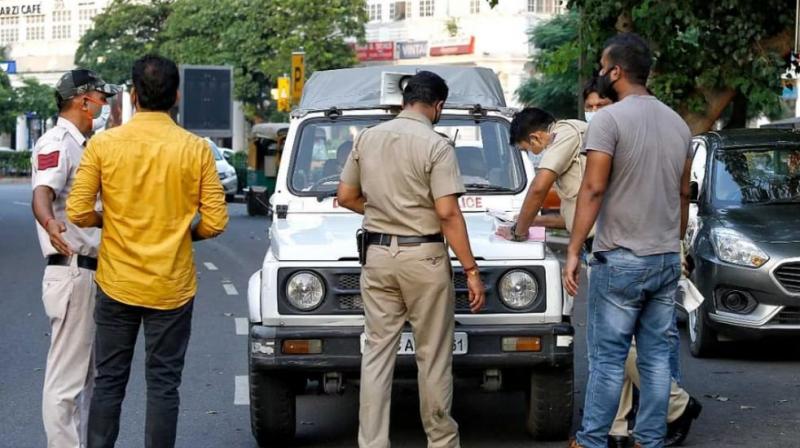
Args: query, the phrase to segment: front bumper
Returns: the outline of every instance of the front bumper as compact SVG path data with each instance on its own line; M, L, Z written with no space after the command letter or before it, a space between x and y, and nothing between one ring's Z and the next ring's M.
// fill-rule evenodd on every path
M249 348L251 356L251 369L260 370L312 372L359 372L361 364L360 339L364 327L280 327L252 325L249 334ZM573 364L574 328L566 323L552 324L504 325L468 325L457 326L455 331L467 333L469 349L466 354L453 356L453 372L475 370L532 367L536 366L565 367ZM281 353L282 341L289 339L322 339L322 353L313 355L298 355ZM539 336L541 340L541 352L502 352L502 337ZM417 366L413 355L397 355L396 370L412 370Z
M735 339L753 339L774 335L800 335L800 297L786 293L770 273L776 263L771 262L759 269L755 269L731 265L720 261L713 256L700 258L693 276L694 282L705 298L703 309L708 315L708 325L722 335ZM756 304L752 311L745 313L736 313L724 308L720 299L727 291L741 291L751 298Z
M235 194L238 188L238 181L237 176L234 175L225 179L221 181L224 191L226 195Z

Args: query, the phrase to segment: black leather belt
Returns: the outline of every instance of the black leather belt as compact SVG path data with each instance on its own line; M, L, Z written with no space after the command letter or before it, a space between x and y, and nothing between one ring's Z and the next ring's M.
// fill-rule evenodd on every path
M95 271L97 270L97 259L95 258L79 255L77 255L77 267L85 269ZM59 254L47 256L47 265L52 266L70 266L70 257Z
M436 235L414 236L394 236L397 240L398 246L409 246L430 243L443 243L444 239L442 234L434 234ZM368 243L371 245L390 246L393 235L376 233L369 233L368 238Z

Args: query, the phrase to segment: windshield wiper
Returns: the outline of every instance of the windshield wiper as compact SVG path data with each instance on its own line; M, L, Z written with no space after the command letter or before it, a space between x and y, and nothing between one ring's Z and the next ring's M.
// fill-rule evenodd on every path
M475 183L468 183L464 184L465 188L469 190L491 191L498 192L513 192L514 190L510 188L502 186L489 184Z
M338 196L337 195L337 190L332 190L328 191L322 192L319 193L315 196L318 202L321 202L327 198L334 197Z

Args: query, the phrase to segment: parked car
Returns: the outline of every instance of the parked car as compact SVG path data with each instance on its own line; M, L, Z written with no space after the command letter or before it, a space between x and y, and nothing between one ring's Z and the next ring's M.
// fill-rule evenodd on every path
M234 168L223 155L223 153L217 145L211 139L206 139L210 144L215 160L218 174L224 190L227 202L233 201L238 188L238 178Z
M395 117L400 109L399 102L386 101L390 90L399 91L399 86L382 83L383 75L432 70L449 83L450 95L436 130L454 141L455 151L467 192L459 201L465 216L472 248L486 286L486 305L480 313L470 314L465 272L453 255L456 324L453 363L454 380L489 391L524 390L526 414L518 419L535 439L567 439L573 415L573 328L570 323L571 299L563 293L560 262L543 242L514 243L494 236L494 218L486 214L488 208L518 213L534 173L531 162L508 143L511 111L506 107L499 81L493 71L484 68L393 66L315 72L306 84L299 108L293 112L270 204L275 213L269 232L269 244L262 267L250 279L248 289L250 327L248 341L251 428L259 446L288 446L296 433L296 396L309 393L341 394L345 387L358 387L364 319L355 235L363 218L340 206L335 197L342 166L359 131ZM416 379L413 351L403 345L397 357L396 378ZM412 338L408 328L402 337Z
M745 130L710 132L694 139L695 153L692 169L692 187L693 203L687 240L689 264L695 267L690 277L704 297L703 306L688 315L688 325L692 354L696 356L712 355L723 340L734 340L772 335L800 335L800 133L790 130L753 129Z

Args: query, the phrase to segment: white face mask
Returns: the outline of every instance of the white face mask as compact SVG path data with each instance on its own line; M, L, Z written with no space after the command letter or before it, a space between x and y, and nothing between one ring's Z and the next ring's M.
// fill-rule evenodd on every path
M587 123L590 123L593 117L596 113L596 111L585 111L585 119Z
M100 116L97 118L93 119L93 128L92 126L93 131L97 132L104 129L106 126L109 118L111 114L111 106L106 104L102 106Z

